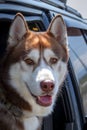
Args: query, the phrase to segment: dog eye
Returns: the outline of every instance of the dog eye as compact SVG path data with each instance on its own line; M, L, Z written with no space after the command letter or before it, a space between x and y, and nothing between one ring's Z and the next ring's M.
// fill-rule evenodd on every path
M29 65L34 65L35 63L32 59L28 58L24 59L24 61Z
M50 63L52 64L56 64L58 60L57 58L50 58Z

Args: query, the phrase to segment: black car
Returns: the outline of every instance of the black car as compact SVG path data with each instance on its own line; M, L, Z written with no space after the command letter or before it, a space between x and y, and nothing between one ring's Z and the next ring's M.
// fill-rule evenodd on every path
M65 0L65 3L61 2L64 0L58 1L60 0L0 0L0 57L1 59L4 55L6 46L7 46L6 41L8 34L9 27L14 17L17 12L21 12L25 17L30 29L34 31L44 31L48 26L52 18L58 13L62 15L64 19L67 26L68 38L68 43L70 51L70 58L68 64L68 73L66 78L65 81L61 87L61 90L58 97L56 104L54 108L54 112L48 117L44 118L42 129L45 130L87 130L87 24L86 22L77 11L67 6Z

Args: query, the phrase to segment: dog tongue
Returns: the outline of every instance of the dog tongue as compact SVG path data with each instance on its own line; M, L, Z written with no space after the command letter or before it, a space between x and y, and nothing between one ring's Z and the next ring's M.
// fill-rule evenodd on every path
M46 95L44 96L40 96L37 98L37 102L38 104L43 106L47 106L51 105L52 101L52 96Z

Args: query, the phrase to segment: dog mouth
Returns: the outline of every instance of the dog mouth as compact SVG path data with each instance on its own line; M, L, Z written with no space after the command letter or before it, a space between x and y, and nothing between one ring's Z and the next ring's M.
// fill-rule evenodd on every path
M50 94L46 94L39 96L41 95L38 96L34 95L30 90L27 84L28 83L25 83L27 87L29 90L29 91L36 101L36 103L40 105L41 106L47 107L51 105L52 103L52 94L48 95Z
M44 95L46 96L37 96L36 99L37 104L38 104L45 107L50 106L52 103L52 96L48 95Z

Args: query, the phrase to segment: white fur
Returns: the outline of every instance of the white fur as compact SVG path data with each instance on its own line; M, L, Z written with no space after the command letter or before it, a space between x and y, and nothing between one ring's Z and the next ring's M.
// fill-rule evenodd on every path
M37 63L39 59L40 55L39 56L39 51L37 49L33 49L32 52L31 50L29 54L27 54L27 58L29 58L33 59L34 62Z
M57 57L53 51L49 49L45 49L44 52L44 57L45 57L47 62L49 63L50 58L52 57L53 58L57 58Z
M28 118L24 119L24 130L36 130L39 126L40 125L37 117L32 117L30 118L26 119Z

